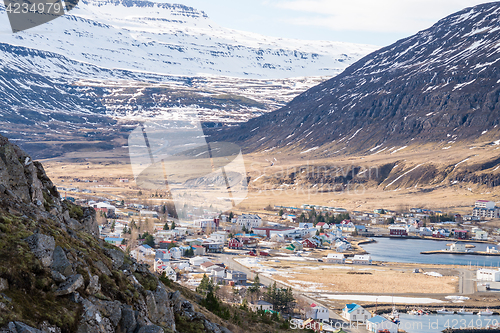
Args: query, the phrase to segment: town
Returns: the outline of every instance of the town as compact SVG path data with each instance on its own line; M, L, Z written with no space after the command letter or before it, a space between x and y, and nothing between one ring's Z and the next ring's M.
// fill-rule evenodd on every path
M217 212L205 209L181 219L173 217L171 204L154 205L127 203L123 200L94 200L66 197L67 201L95 208L100 222L100 237L131 255L137 262L147 264L151 271L193 290L206 292L208 281L217 287L217 296L227 304L243 304L253 311L278 312L299 327L320 331L345 332L398 332L399 315L393 302L363 301L364 305L345 301L340 297L333 301L321 293L335 290L321 290L322 284L306 280L286 280L284 270L293 268L345 270L350 280L371 274L367 267L387 267L391 262L375 258L363 247L367 244L380 243L385 239L427 240L439 245L439 249L420 252L428 256L443 254L482 256L492 258L500 254L496 246L500 238L500 229L493 222L500 217L500 209L493 201L477 200L468 215L453 214L435 210L415 208L397 212L380 208L370 212L351 211L341 208L304 204L299 207L277 206L264 208L261 213L249 212ZM496 268L498 260L487 267L469 262L467 267L476 273L468 277L447 277L438 270L421 269L420 275L428 279L447 278L454 285L447 293L466 296L450 296L452 309L456 300L466 300L470 294L500 290L500 269ZM293 290L293 295L286 306L279 307L266 296L273 284L285 290ZM442 302L438 300L439 307L413 307L407 313L430 312L456 312L444 309ZM490 309L477 307L477 313L485 315L493 314ZM378 294L374 283L374 290L358 289L359 292ZM425 288L420 291L416 287L415 296L429 293ZM487 248L476 251L473 244L484 244ZM417 276L419 269L410 267L412 276ZM407 308L415 300L411 298L404 302ZM334 291L352 293L355 289ZM397 280L392 288L399 288Z

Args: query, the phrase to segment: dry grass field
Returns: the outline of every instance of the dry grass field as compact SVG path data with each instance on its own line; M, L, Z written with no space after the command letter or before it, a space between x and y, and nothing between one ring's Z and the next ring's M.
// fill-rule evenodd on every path
M273 279L289 284L295 289L313 292L384 294L434 294L453 293L457 292L458 278L454 273L453 269L440 269L444 277L435 277L413 272L413 268L398 264L397 266L360 266L327 264L308 262L281 261L280 264L270 261L262 264L277 271L272 274ZM425 271L432 272L436 271L429 267Z
M268 153L257 153L245 155L246 170L250 180L248 197L233 210L260 212L268 205L299 206L306 203L345 208L349 210L369 211L378 208L397 210L404 210L410 207L418 207L443 210L448 212L469 213L475 200L482 198L500 202L500 189L471 183L451 182L449 177L439 176L441 170L451 170L450 175L472 165L478 165L499 157L500 153L499 147L485 144L452 147L446 151L439 147L426 146L410 147L393 154L384 152L365 156L351 156L317 157L306 154L289 154L272 151ZM111 151L71 153L62 158L56 158L42 161L50 177L60 186L92 190L96 195L120 199L128 199L149 200L158 190L136 186L126 148L121 148ZM370 170L375 170L388 163L395 164L394 170L384 183L379 184L372 180L360 185L351 185L339 191L323 191L321 178L317 187L314 182L321 170L328 167L340 176L344 175L355 166ZM500 169L494 166L489 169L475 173L479 175L483 173L500 174ZM437 169L434 173L418 174L418 170L427 166ZM98 183L73 183L72 178L98 180ZM130 183L119 183L120 178L130 179ZM406 172L415 168L414 172Z

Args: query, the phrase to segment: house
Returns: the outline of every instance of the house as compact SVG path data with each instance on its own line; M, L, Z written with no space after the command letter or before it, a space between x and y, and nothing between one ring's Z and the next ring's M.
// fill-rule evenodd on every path
M217 265L213 265L215 266L211 266L208 271L210 272L211 276L214 276L219 278L222 279L224 278L226 273L226 269Z
M481 269L477 270L477 280L484 281L496 282L500 282L500 270L486 269Z
M372 317L370 312L365 309L359 305L355 304L356 303L352 303L350 304L346 304L342 312L342 317L351 322L353 321L356 322L365 322L370 318Z
M227 243L227 247L231 249L235 249L238 250L243 248L243 243L237 238L233 238Z
M466 252L466 248L465 244L461 243L459 243L455 242L450 245L449 251L456 252Z
M194 221L194 225L195 227L203 229L210 228L214 229L218 227L218 219L199 219Z
M398 333L398 325L384 317L378 315L371 318L366 321L366 329L371 332L376 333L380 332L389 333Z
M258 301L249 303L250 308L255 312L258 310L269 311L273 311L273 306L271 303L261 300Z
M345 255L340 253L329 253L324 261L328 263L339 264L344 264L345 262Z
M469 238L469 234L468 230L454 230L454 237L458 239L467 239Z
M154 271L159 272L159 271L161 268L160 267L168 265L169 261L168 259L163 260L161 259L155 259L154 262Z
M480 229L476 227L472 229L473 237L476 240L487 240L488 238L488 232L485 231Z
M176 259L180 259L182 256L182 251L181 249L177 247L174 247L170 249L170 251L172 258Z
M250 237L238 237L239 241L243 244L244 247L257 247L258 243L258 241L256 238Z
M193 266L199 266L203 263L211 260L208 259L210 258L204 257L196 256L198 257L191 258L189 259L189 263Z
M306 312L306 317L312 319L322 321L329 321L329 309L323 306L312 303Z
M305 229L309 228L313 228L314 226L314 224L309 222L305 223L299 223L299 228L305 228Z
M203 240L201 239L187 239L186 238L185 243L191 246L196 245L197 245L201 246L203 242Z
M420 235L421 236L431 236L433 235L433 231L430 228L426 227L422 227L417 231Z
M370 255L355 255L352 260L352 263L355 265L370 265L372 264L372 260Z
M169 250L157 250L155 254L155 259L167 260L171 259L171 254Z
M443 234L438 230L434 230L432 234L432 237L437 238L445 238L445 235Z
M200 265L200 269L206 272L208 272L212 266L216 266L213 262L209 261L205 262Z
M173 268L169 266L164 266L166 267L163 267L157 272L161 274L164 272L165 272L167 278L175 282L177 281L177 273Z
M303 244L297 241L292 241L290 245L285 248L291 251L302 251L303 249Z
M391 238L392 237L407 237L408 235L408 228L405 226L390 226L389 229Z
M201 245L204 247L205 247L207 253L222 253L224 250L224 244L225 243L212 241L213 242L205 242Z
M195 256L201 256L205 255L206 252L205 247L197 245L190 246L193 250Z
M113 237L108 237L104 239L104 241L113 245L117 246L121 245L124 239L123 238Z
M239 226L244 227L249 230L253 228L254 227L260 227L264 224L262 220L258 215L254 214L242 214L242 215L238 217L236 222Z
M322 244L319 241L314 238L311 237L303 241L302 244L304 248L316 248L320 246Z
M158 218L158 212L154 211L142 210L140 210L140 216L144 218Z
M230 280L231 281L235 283L233 284L246 284L247 279L247 275L244 273L240 271L232 270L228 270L226 273L226 279Z
M323 228L324 230L325 225L328 225L324 222L320 222L316 224L316 229L320 230L321 229Z
M495 202L486 200L480 200L476 201L475 206L472 212L472 216L474 217L483 218L499 218L500 216L500 208L499 208L495 206Z
M228 234L225 232L215 232L210 235L210 239L212 239L216 242L226 243L227 239Z

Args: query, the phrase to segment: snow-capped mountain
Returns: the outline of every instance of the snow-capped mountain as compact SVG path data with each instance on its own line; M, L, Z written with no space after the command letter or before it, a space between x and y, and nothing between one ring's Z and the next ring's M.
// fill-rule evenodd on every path
M26 31L15 34L8 33L9 28L4 6L0 8L0 41L7 44L25 47L55 53L73 60L109 69L118 69L149 73L172 75L195 76L202 74L211 74L234 77L271 79L307 76L334 76L361 57L375 50L373 46L334 42L311 42L274 38L227 29L219 26L210 20L204 12L185 6L136 0L82 0L71 12L57 19Z
M183 118L187 112L199 114L207 126L217 126L221 123L242 122L283 106L300 93L341 72L349 65L378 48L373 46L331 42L314 42L274 38L223 28L211 21L204 12L186 6L137 0L83 0L72 10L65 15L40 26L15 34L11 33L5 7L0 3L0 130L37 157L45 149L50 156L59 152L62 145L48 146L42 142L33 148L22 143L44 141L72 141L77 146L94 139L104 149L115 137L119 146L124 135L115 121L135 122L149 118L172 119Z
M303 93L282 109L251 120L240 127L220 135L226 139L240 141L250 149L262 149L279 148L328 156L348 152L371 154L384 151L395 152L412 144L425 144L431 142L444 149L476 140L498 140L500 121L500 1L465 9L441 20L430 28L373 53L349 67L341 74Z

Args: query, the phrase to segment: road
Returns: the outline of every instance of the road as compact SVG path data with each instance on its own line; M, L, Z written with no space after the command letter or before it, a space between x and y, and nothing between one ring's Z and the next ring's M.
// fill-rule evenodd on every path
M250 269L233 260L238 257L238 254L219 253L221 254L211 254L215 257L221 262L222 262L231 269L240 271L246 274L248 279L253 280L255 275L255 273ZM329 309L330 322L334 324L341 325L345 332L352 333L364 333L369 332L362 326L358 328L354 327L350 327L349 322L346 322L340 315L333 311L334 310ZM305 300L308 304L315 303L329 308L320 301L307 295L300 291L295 290L293 291L295 299L300 299ZM259 275L259 277L261 284L268 286L275 282L278 287L285 288L289 287L279 282L264 276Z
M459 289L458 287L459 294L467 295L474 294L476 290L475 289L474 272L464 268L460 268L458 269L459 273Z

